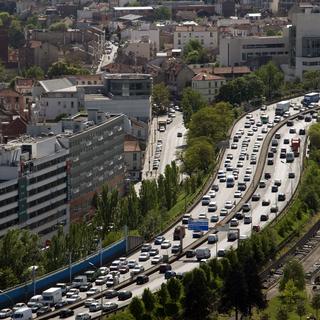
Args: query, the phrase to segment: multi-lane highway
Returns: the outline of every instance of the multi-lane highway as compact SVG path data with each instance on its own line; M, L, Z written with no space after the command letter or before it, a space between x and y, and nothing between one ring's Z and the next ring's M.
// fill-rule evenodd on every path
M237 190L237 182L242 182L246 179L247 188L252 181L256 167L259 162L259 158L263 143L268 131L272 129L273 125L275 105L271 105L263 113L269 114L269 124L262 125L260 122L261 110L255 111L239 120L235 125L232 131L230 145L224 154L220 169L226 172L226 165L239 169L238 178L233 188L227 188L225 183L216 178L214 182L219 188L212 200L216 202L217 211L211 214L207 212L207 206L203 206L200 201L190 213L196 219L200 213L205 213L209 219L212 214L218 214L219 222L226 217L220 215L222 209L228 207L228 212L242 199L233 197ZM277 131L280 136L273 158L273 165L265 163L263 177L266 172L271 176L266 180L263 188L259 186L255 193L259 193L259 201L249 201L252 209L248 213L252 218L252 223L244 224L244 220L238 220L239 225L237 227L241 236L249 236L252 231L252 226L258 226L263 227L275 218L275 213L270 212L271 206L277 205L279 212L283 209L293 193L299 180L303 156L301 151L300 156L291 163L286 163L285 159L280 158L280 150L285 148L289 152L290 144L285 143L284 139L289 139L297 137L301 139L301 148L303 150L306 139L306 135L299 135L299 129L308 127L312 123L301 120L294 120L293 127L296 132L289 133L289 128L285 125ZM140 295L146 287L152 290L159 288L164 279L164 275L157 272L150 275L150 281L144 285L138 286L134 283L125 288L132 291L133 295ZM212 257L216 255L216 250L229 250L231 246L236 247L237 241L231 242L227 241L227 232L218 231L219 243L211 245L207 244L201 245L210 248ZM177 272L185 272L191 270L199 265L195 259L183 257L172 264L172 269ZM183 243L185 247L195 242L192 232L187 230ZM181 221L163 235L172 245L179 243L172 241L174 227L181 224ZM155 246L152 242L153 247L159 249L159 254L171 256L171 249L161 249L160 245ZM139 261L140 252L136 252L127 259ZM152 266L149 260L144 262L139 262L146 270ZM279 186L277 192L272 192L271 188L276 180L282 180L277 182ZM87 308L81 306L76 309L74 313L87 312ZM104 302L116 302L120 306L129 302L119 302L115 299L108 300L104 299ZM278 201L278 193L284 193L286 197L285 201ZM269 219L265 221L260 221L263 213L268 213ZM127 274L121 276L121 281L128 279L131 275ZM239 136L238 142L232 142L235 135ZM294 179L288 179L289 173L294 173ZM214 227L217 222L210 222L210 228ZM291 114L299 112L290 108ZM253 159L252 154L256 154L256 163ZM298 103L302 98L293 100ZM105 286L97 288L104 290ZM99 313L92 313L93 317ZM249 121L253 124L248 125Z

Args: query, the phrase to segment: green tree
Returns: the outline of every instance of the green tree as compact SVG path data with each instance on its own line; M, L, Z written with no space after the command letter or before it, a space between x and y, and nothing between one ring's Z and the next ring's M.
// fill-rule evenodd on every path
M171 278L167 283L167 287L169 294L170 297L172 301L174 301L178 302L180 300L182 292L182 286L180 281L174 278Z
M23 74L24 77L29 78L36 80L39 80L44 79L45 74L42 68L38 66L32 66L24 71Z
M165 6L161 6L156 8L155 7L154 14L155 20L169 20L171 17L171 12L169 8Z
M300 319L301 320L304 315L306 315L307 312L306 307L306 301L303 299L298 299L296 306L296 312Z
M14 19L14 20L11 21L10 27L8 31L9 41L9 45L15 49L21 48L24 45L25 41L23 29L19 20Z
M134 316L130 313L126 311L122 311L124 312L117 313L112 315L108 317L108 320L135 320Z
M89 71L86 69L79 67L67 64L67 63L63 61L59 61L51 65L48 71L48 76L49 78L53 78L58 77L64 75L84 75L89 74Z
M52 24L49 29L51 31L57 31L62 32L67 31L68 27L64 22L57 22L53 24Z
M293 259L286 264L284 268L283 275L280 281L279 287L280 291L284 290L288 281L292 280L294 285L297 289L297 290L301 291L305 289L305 276L303 268L300 262L294 259Z
M129 305L129 310L132 315L133 315L136 320L141 320L144 312L144 306L140 298L136 297L133 297Z
M305 90L318 90L320 87L320 71L318 70L308 70L303 73L303 78L302 83Z
M320 149L320 124L318 123L311 125L308 131L309 136L311 145L313 149Z
M203 63L208 62L208 56L207 52L203 47L200 42L196 39L191 39L185 46L183 52L184 58L187 64L198 63Z
M318 315L320 307L320 294L318 293L317 293L313 295L311 303L312 307L316 312L316 317L318 320Z
M162 282L160 289L157 293L158 301L160 304L161 305L163 306L168 302L169 298L169 294L167 289L167 285L163 283Z
M271 61L261 67L256 71L256 75L263 81L265 88L265 96L266 96L268 100L279 95L279 90L280 90L283 83L283 78L284 78L283 74L278 68L272 61Z
M183 90L182 95L181 105L183 112L183 114L184 122L187 126L191 118L192 114L203 108L207 105L200 93L193 90L189 87L188 87Z
M146 312L149 313L151 313L154 309L156 302L156 300L152 292L147 288L143 291L142 298L142 300L144 304Z
M300 296L299 292L292 279L290 279L286 284L284 289L282 292L282 298L288 307L289 310L292 310L293 307L296 303L300 297Z
M289 316L287 308L283 306L281 306L277 309L276 314L276 320L288 320L289 318Z
M12 287L16 285L20 282L18 278L10 267L2 267L4 268L0 268L0 289L3 290Z
M157 106L155 107L154 105L153 109L156 114L162 114L166 111L170 104L170 93L168 88L163 82L159 84L155 84L153 87L152 94L152 102Z

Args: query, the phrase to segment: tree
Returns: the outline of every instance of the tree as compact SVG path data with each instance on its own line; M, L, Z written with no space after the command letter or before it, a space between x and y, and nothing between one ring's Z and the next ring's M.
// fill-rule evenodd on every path
M256 71L256 75L263 81L265 88L265 95L269 100L274 97L276 97L279 93L279 91L283 83L283 78L284 78L283 74L278 68L272 61L271 61L261 67Z
M280 291L284 290L288 281L292 280L294 285L297 289L301 291L305 289L305 276L303 268L300 262L294 259L293 259L286 264L284 268L283 275L280 281L279 287Z
M320 87L320 71L318 70L308 70L303 73L303 87L307 90L318 90Z
M292 310L292 308L296 303L300 297L297 287L295 285L293 280L291 278L286 284L284 289L282 292L282 298L288 307L289 310Z
M318 123L311 125L308 131L309 136L310 140L311 146L313 149L320 149L320 124Z
M142 300L144 304L146 312L149 313L151 313L153 310L155 306L156 301L154 296L152 292L147 288L143 291L142 298Z
M296 306L296 312L300 319L301 320L304 315L306 315L307 310L306 309L306 304L305 306L306 302L305 303L304 299L298 299Z
M135 320L134 316L128 312L124 311L119 313L114 314L109 317L108 316L108 320Z
M42 68L38 66L32 66L24 71L23 74L24 77L29 78L36 80L39 80L44 79L45 74Z
M8 31L9 41L9 45L15 49L21 48L24 45L25 41L23 29L19 20L14 19L14 20L11 21L10 27Z
M79 67L67 64L67 63L63 61L59 61L53 64L52 64L48 71L48 74L49 78L53 78L58 77L64 75L82 75L89 74L89 71L86 69Z
M167 289L167 285L163 283L162 282L160 289L157 293L158 301L160 304L161 305L163 306L168 302L169 298L169 294Z
M185 45L183 53L184 57L184 58L187 64L208 62L208 56L206 51L201 44L197 39L192 39Z
M63 32L67 31L68 27L64 22L57 22L53 24L52 24L49 29L50 31Z
M133 315L136 320L141 320L144 312L144 306L140 298L136 297L133 297L129 305L129 310L132 315Z
M189 87L188 87L183 90L182 95L181 105L183 112L184 121L187 126L189 122L193 113L197 112L197 111L206 106L206 103L200 93L193 90Z
M317 293L313 295L311 303L312 304L312 308L316 311L316 317L318 320L318 315L320 307L320 294L318 293Z
M164 113L169 106L170 104L170 93L168 87L163 83L159 83L161 84L156 84L153 86L152 95L152 100L155 105L156 103L156 107L154 107L154 110L156 114L160 114Z
M171 17L171 12L169 8L164 6L160 6L160 7L155 8L154 13L155 20L169 20Z
M180 299L182 293L182 289L181 282L178 280L174 278L171 278L167 283L167 287L171 300L174 301L178 302Z
M183 283L185 295L183 302L184 310L184 319L196 320L201 319L203 320L208 319L212 311L212 306L215 301L212 301L212 293L207 283L206 278L205 272L201 269L194 269L193 271L186 274L183 279Z
M288 320L289 318L288 310L284 306L280 306L277 310L276 315L276 320Z

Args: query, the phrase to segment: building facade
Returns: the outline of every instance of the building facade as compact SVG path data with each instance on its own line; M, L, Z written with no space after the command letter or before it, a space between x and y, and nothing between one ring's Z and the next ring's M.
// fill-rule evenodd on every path
M21 138L10 142L6 145L1 145L0 154L0 237L4 235L8 230L13 228L28 229L42 237L43 240L51 238L58 228L58 226L62 226L66 232L69 225L68 184L68 176L69 172L67 163L68 151L60 145L55 137L32 138L26 137Z

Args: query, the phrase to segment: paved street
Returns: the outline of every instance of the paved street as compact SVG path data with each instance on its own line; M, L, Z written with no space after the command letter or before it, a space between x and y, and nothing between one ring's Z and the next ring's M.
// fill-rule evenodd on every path
M117 54L118 47L111 43L112 42L108 42L107 41L108 45L106 43L105 49L108 48L112 48L112 52L109 54L105 52L102 57L99 64L97 69L96 72L97 74L102 73L101 68L101 67L113 62L116 57L116 52Z

